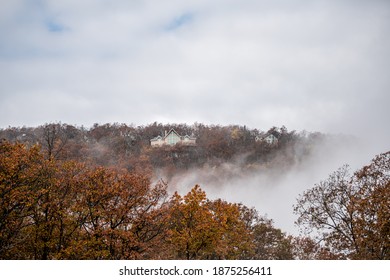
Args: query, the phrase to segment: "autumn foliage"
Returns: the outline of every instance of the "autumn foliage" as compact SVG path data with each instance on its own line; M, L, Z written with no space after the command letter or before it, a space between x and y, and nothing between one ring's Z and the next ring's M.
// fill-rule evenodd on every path
M22 144L2 141L0 148L0 259L252 259L257 257L256 253L261 246L257 242L263 233L256 230L262 225L272 230L272 222L260 219L256 211L239 204L229 203L220 199L210 201L200 186L196 186L183 197L176 193L170 199L167 194L167 185L162 181L152 184L147 174L131 173L126 170L95 166L89 166L84 163L57 160L41 151L39 146L28 147Z
M259 215L256 210L238 203L231 203L220 199L210 200L198 184L185 195L168 193L168 185L162 180L152 179L156 170L164 169L165 174L173 176L176 172L198 166L214 166L233 159L240 154L244 154L242 168L262 169L275 163L281 171L304 157L319 135L302 137L283 128L269 130L280 139L275 145L255 141L255 136L262 136L260 132L237 126L223 127L209 127L202 125L175 127L181 133L198 135L197 145L189 147L180 145L151 148L148 140L166 128L158 123L142 128L124 126L96 125L89 131L62 124L49 124L36 129L2 130L1 134L12 141L0 140L0 259L230 259L390 259L390 247L390 152L379 155L368 165L350 175L347 165L332 173L328 178L302 194L294 207L303 236L291 236L275 227L272 220Z
M152 187L149 179L145 176L124 171L98 167L89 167L81 163L47 159L36 146L30 149L23 145L4 142L0 145L0 255L2 259L109 259L134 259L152 256L155 246L159 245L158 241L164 229L164 213L162 208L166 197L166 187L161 181Z
M250 166L260 169L264 166L277 165L278 168L288 168L309 154L313 145L322 141L325 136L318 133L298 133L294 131L289 131L284 127L278 128L274 127L265 132L236 125L225 126L213 125L209 126L197 123L192 125L180 124L162 124L156 122L146 126L138 126L123 124L96 124L88 129L60 123L50 123L35 127L10 127L6 129L0 129L0 138L12 142L19 142L31 147L38 144L45 157L60 160L74 160L107 167L121 167L133 172L146 171L152 172L158 169L163 171L167 180L176 174L194 167L201 168L205 165L218 166L238 158L242 158L242 169L246 170ZM181 135L193 135L196 139L196 146L177 145L155 148L150 146L150 139L160 135L173 128ZM270 134L277 136L279 142L272 144L259 140Z
M242 219L240 205L228 203L224 201L220 200L211 201L206 198L205 192L201 190L199 186L195 186L188 194L183 197L175 193L171 201L169 219L169 240L172 250L172 258L185 259L238 259L243 256L252 249L250 228L246 226L245 221Z
M376 156L369 165L365 166L350 176L348 166L343 167L331 174L327 180L319 183L313 188L307 191L299 198L295 207L295 211L299 216L297 223L309 232L315 235L317 242L326 248L332 258L343 259L347 258L356 259L390 259L390 151Z

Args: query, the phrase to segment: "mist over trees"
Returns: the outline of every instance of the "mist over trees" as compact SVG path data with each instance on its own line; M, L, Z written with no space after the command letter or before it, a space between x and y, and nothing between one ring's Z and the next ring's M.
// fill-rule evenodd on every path
M319 183L315 187L304 192L297 201L294 210L299 216L297 223L310 233L314 233L318 242L323 244L333 255L340 258L363 259L390 259L390 151L376 156L370 164L350 175L348 166L344 166L330 175L328 179Z
M275 227L271 219L240 203L231 203L221 199L209 199L200 186L196 185L186 194L169 193L169 180L177 174L197 168L209 168L213 176L225 178L272 169L282 172L305 160L317 146L334 139L326 134L289 131L284 127L261 131L237 125L217 126L155 123L145 126L118 124L96 124L88 129L60 123L52 123L33 128L9 128L0 130L0 235L0 259L346 259L389 259L389 212L389 152L379 155L369 164L350 176L346 167L341 168L324 181L303 193L298 199L294 209L304 233L300 236L292 236ZM149 140L172 128L181 135L191 135L197 138L195 147L178 144L172 146L152 147ZM217 167L229 163L235 165L236 172L221 173ZM278 141L271 143L260 140L271 133ZM342 141L353 141L345 136Z
M289 168L292 164L304 160L305 156L309 155L314 147L324 141L329 141L330 137L320 133L313 133L289 131L284 127L279 128L273 127L265 131L261 131L237 125L224 126L214 125L209 126L197 123L192 125L182 124L164 124L156 123L145 126L138 126L123 124L95 124L89 129L61 123L52 123L34 127L11 127L4 129L0 129L0 138L13 142L23 143L29 146L39 144L46 157L61 160L76 160L104 166L119 166L129 171L146 170L153 172L157 169L163 169L166 177L181 170L186 170L194 167L211 166L218 166L224 163L240 159L243 169L268 167L275 165L280 169ZM173 146L167 145L157 148L151 147L150 140L157 136L161 135L173 128L179 135L193 135L196 139L196 146L175 145ZM272 134L278 139L277 143L270 144L260 140L265 136ZM345 137L342 141L352 141Z

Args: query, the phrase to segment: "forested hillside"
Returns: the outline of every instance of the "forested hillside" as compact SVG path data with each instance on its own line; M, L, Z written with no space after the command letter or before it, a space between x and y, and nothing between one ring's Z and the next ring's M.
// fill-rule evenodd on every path
M219 166L229 163L236 165L236 172L216 175L228 177L247 172L260 172L271 168L282 172L305 160L317 146L330 141L353 141L349 138L329 136L319 133L296 132L274 127L265 131L239 126L218 126L174 124L165 125L156 123L146 126L118 124L95 125L89 129L54 122L33 128L9 128L0 130L0 250L0 259L346 259L389 259L390 230L389 191L389 152L377 156L370 164L350 175L347 168L338 171L298 198L295 210L300 225L312 235L292 236L275 227L271 219L265 217L255 209L239 203L233 203L220 199L210 199L200 185L188 186L192 189L186 194L168 192L170 179L176 174L196 168L207 168L209 173L220 172ZM181 135L191 135L196 138L196 145L151 146L149 140L172 129ZM271 143L261 140L271 133L278 141Z
M289 131L284 127L280 128L275 127L262 131L237 125L225 126L196 124L192 125L180 124L165 124L155 123L145 126L138 126L122 124L96 124L88 129L60 123L53 123L35 127L8 128L0 130L0 138L12 142L18 142L31 146L38 144L47 158L53 158L59 160L76 160L98 165L124 168L129 171L147 171L152 173L158 169L163 169L168 177L178 171L206 165L213 167L239 159L243 169L260 168L265 166L273 165L282 170L302 160L309 154L314 146L319 145L325 140L329 141L330 137L320 133L312 133ZM193 135L196 139L196 146L176 145L172 146L168 145L156 148L150 146L150 140L157 136L161 135L173 128L179 135ZM264 141L255 140L271 134L277 138L277 143L270 144ZM338 141L350 141L345 138Z

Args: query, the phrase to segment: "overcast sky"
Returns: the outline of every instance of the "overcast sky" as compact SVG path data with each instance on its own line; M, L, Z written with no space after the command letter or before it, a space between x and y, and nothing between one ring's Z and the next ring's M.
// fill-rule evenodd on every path
M143 125L156 121L166 123L240 124L263 130L284 124L288 129L369 135L383 139L381 143L390 143L389 111L390 59L390 0L340 0L334 1L282 0L172 0L166 1L110 0L0 0L0 127L17 126L33 126L56 121L72 124L90 126L94 123L116 122Z

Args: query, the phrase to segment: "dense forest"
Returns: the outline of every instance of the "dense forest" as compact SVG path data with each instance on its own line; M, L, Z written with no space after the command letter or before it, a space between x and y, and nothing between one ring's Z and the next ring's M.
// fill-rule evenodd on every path
M58 160L73 160L85 162L89 164L110 167L123 168L130 172L139 172L153 174L162 173L165 180L169 180L173 174L196 167L218 167L225 163L233 162L240 158L240 165L242 170L260 170L264 168L275 166L280 170L288 169L294 164L301 161L312 152L313 148L327 141L331 141L331 136L319 133L313 133L289 131L284 127L279 128L273 127L266 131L261 131L237 125L225 126L196 124L192 125L180 124L167 124L155 123L145 126L138 126L122 124L96 124L88 129L60 123L52 123L33 128L29 127L0 129L0 138L12 142L19 142L28 146L39 145L46 158L52 158ZM157 136L163 136L165 132L173 129L180 135L191 135L196 137L196 145L191 146L181 145L167 145L157 148L151 147L150 140ZM272 144L257 140L267 135L274 135L278 141ZM354 140L345 136L341 140L345 142Z
M317 133L289 131L284 127L274 127L264 131L236 125L219 126L154 123L146 126L119 124L96 124L88 128L59 123L53 123L35 127L23 127L0 129L0 259L390 259L390 173L390 152L376 156L371 163L353 173L345 166L331 174L327 180L321 182L298 197L294 210L303 234L299 236L291 236L274 226L272 219L267 218L253 208L219 199L210 200L200 186L195 184L187 194L169 193L170 180L176 174L196 168L207 168L211 174L215 168L230 162L239 162L239 173L256 172L273 169L283 172L307 158L318 145L335 141L334 136ZM152 148L150 140L172 129L181 135L190 135L196 139L196 145L167 145ZM277 141L270 143L261 139L271 134ZM337 136L345 142L354 141L349 137ZM217 174L226 177L237 174Z

